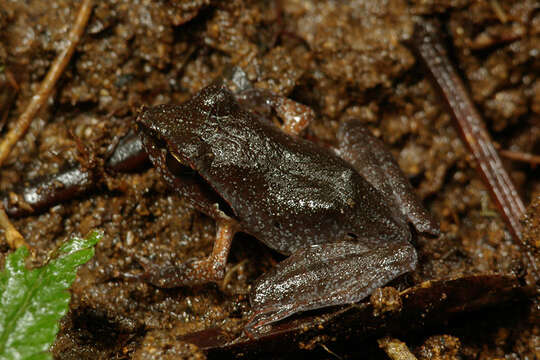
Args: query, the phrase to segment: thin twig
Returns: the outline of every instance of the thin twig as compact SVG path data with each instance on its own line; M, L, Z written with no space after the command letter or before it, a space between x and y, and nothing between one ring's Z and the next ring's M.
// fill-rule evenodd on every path
M386 337L378 340L379 347L383 349L389 357L390 359L395 360L417 360L414 354L412 354L405 343L397 339Z
M506 14L502 8L498 0L491 0L490 3L491 6L496 16L499 18L500 22L504 24L505 23L508 21L508 18Z
M5 236L7 244L13 249L19 248L21 246L26 246L29 250L30 248L25 241L23 237L16 229L9 220L4 210L2 205L0 205L0 226L4 231Z
M499 153L502 156L509 159L517 161L529 163L529 164L534 166L536 165L540 165L540 156L528 153L521 152L508 150L500 150Z
M239 271L248 261L249 260L245 259L235 265L228 271L227 272L223 279L223 280L220 285L220 290L225 291L228 285L232 279L232 275Z
M37 93L32 98L26 109L20 116L15 124L0 144L0 166L4 163L14 145L26 132L36 114L46 101L52 92L57 82L71 58L77 45L82 37L91 13L93 5L93 0L83 0L73 27L70 32L67 39L67 45L58 55L51 66Z
M480 116L473 103L461 79L448 57L445 49L441 42L437 26L428 22L419 23L413 40L414 49L424 63L443 99L447 105L461 135L477 162L478 170L493 198L514 239L521 247L526 256L537 279L540 278L537 265L534 257L528 250L522 239L522 226L519 220L525 212L525 207L506 171Z
M342 360L342 357L337 354L331 350L323 343L319 343L318 345L322 347L325 351L336 358L336 359L341 360Z

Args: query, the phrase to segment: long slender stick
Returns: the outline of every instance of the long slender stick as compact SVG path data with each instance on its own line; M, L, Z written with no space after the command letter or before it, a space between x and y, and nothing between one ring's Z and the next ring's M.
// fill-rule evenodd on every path
M519 220L525 212L525 207L506 171L480 116L473 103L460 77L450 61L439 37L437 26L427 22L419 24L413 40L413 44L416 51L434 80L435 84L447 105L461 135L477 162L479 172L491 193L492 197L498 207L503 219L507 224L510 232L515 240L522 248L528 259L537 279L539 278L537 265L533 256L528 250L522 239L522 226Z
M91 13L93 5L93 0L83 0L73 27L70 32L67 39L67 45L58 55L51 66L37 93L32 98L26 109L20 116L14 126L10 130L6 136L0 143L0 166L3 164L15 143L25 134L33 119L36 114L46 101L71 58L77 45L82 37Z

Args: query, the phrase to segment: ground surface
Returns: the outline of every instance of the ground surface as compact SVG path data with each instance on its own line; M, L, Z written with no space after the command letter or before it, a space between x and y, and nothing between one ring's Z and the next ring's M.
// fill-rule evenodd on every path
M448 115L412 52L403 43L413 35L415 17L438 18L447 35L448 47L496 143L502 149L538 153L540 149L540 10L535 0L451 1L220 1L98 1L87 30L50 103L38 114L25 138L17 144L0 173L0 191L10 191L18 185L92 157L105 159L115 141L129 130L141 105L182 102L219 76L226 65L241 65L255 85L285 95L312 107L317 115L305 136L333 143L339 122L348 117L358 117L389 146L421 198L441 224L442 235L437 239L417 238L416 244L420 257L419 270L393 286L403 289L426 280L490 273L514 275L523 281L525 268L521 252L510 237ZM203 357L195 346L180 340L184 335L210 328L220 328L232 338L240 334L250 307L246 295L253 280L282 258L249 236L237 236L229 260L229 268L242 263L223 290L214 285L163 290L144 283L123 281L118 274L142 269L131 255L135 253L159 264L204 256L210 251L215 231L214 221L192 209L166 186L154 169L147 168L133 174L105 174L98 189L85 196L54 207L40 214L13 221L41 259L65 239L100 227L105 233L94 258L81 270L72 290L71 312L65 318L53 352L58 359L104 358ZM60 48L78 9L77 1L0 1L0 53L2 102L13 103L6 117L4 132L23 110ZM515 306L483 311L409 332L406 325L391 334L406 342L419 358L486 358L532 359L539 355L540 341L536 307L530 299ZM374 358L386 358L376 341L380 334L340 342L322 329L310 344L298 343L295 349L331 358L330 350L345 358L368 354ZM529 243L538 245L539 171L526 164L507 161L506 165L526 204L534 200L528 222ZM5 95L11 91L5 73L13 74L19 89L14 98ZM77 137L87 148L85 155L78 152ZM10 251L6 245L0 245L2 253Z

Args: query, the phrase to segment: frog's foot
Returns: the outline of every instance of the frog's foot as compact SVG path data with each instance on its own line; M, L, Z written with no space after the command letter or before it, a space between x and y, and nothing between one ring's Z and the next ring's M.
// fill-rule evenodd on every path
M415 269L417 262L417 253L408 241L381 244L376 247L369 243L353 242L340 242L315 245L300 249L257 280L252 289L250 300L254 314L246 326L246 335L253 336L260 327L275 322L298 312L316 309L324 307L357 302L370 295L375 289L384 285L400 275Z
M405 218L413 225L418 232L438 236L440 232L438 224L420 202L408 180L391 154L382 142L378 139L358 120L352 119L342 124L338 132L339 146L338 155L347 161L374 187L386 197L401 214Z
M217 234L212 253L208 258L188 262L177 265L166 266L162 267L151 263L146 259L137 258L137 261L144 267L144 272L141 277L146 281L158 287L169 288L187 285L201 284L211 282L219 282L224 278L227 259L233 237L238 228L237 222L231 219L217 220Z

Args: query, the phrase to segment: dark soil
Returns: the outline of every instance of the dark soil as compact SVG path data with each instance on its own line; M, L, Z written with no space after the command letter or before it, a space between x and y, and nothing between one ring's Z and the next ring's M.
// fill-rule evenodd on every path
M540 150L540 10L537 0L448 1L318 0L271 1L151 0L138 1L112 0L97 1L84 37L47 106L36 116L27 135L18 143L0 172L0 191L8 192L18 185L78 163L103 163L114 143L129 130L141 106L175 102L180 103L217 78L227 65L240 65L257 87L265 88L311 106L317 115L304 136L333 144L338 124L347 117L357 117L388 145L421 198L441 224L442 235L436 239L418 237L415 244L421 260L417 272L391 285L399 289L428 280L492 273L517 276L523 284L529 280L521 249L512 240L475 168L475 162L460 139L447 112L406 42L412 35L417 17L437 18L445 32L448 48L498 148L538 154ZM215 235L215 221L192 209L168 187L153 168L130 174L102 173L102 181L97 190L38 214L12 221L30 245L37 250L37 263L68 237L85 235L93 229L103 229L105 238L98 244L95 257L81 269L72 289L71 310L61 323L61 331L52 350L56 359L202 358L206 355L184 339L185 335L217 327L231 339L241 334L250 307L246 295L255 279L282 258L248 235L237 235L229 259L228 270L241 263L224 289L213 284L164 290L145 283L125 281L119 275L142 270L134 254L162 264L207 256ZM69 0L0 0L0 121L5 117L4 133L24 109L60 49L77 13L79 3ZM536 299L531 298L498 308L490 307L409 332L407 324L391 334L406 343L419 359L534 359L540 357L540 332ZM375 340L387 334L345 339L321 329L310 343L293 341L298 352L311 351L313 356L332 357L330 350L343 358L363 356L385 359ZM528 164L507 161L505 165L526 204L532 202L526 222L526 240L539 257L540 171ZM11 74L20 90L16 91L5 75ZM390 305L380 299L380 312ZM0 245L3 255L10 251L7 245ZM78 142L87 147L81 153Z

